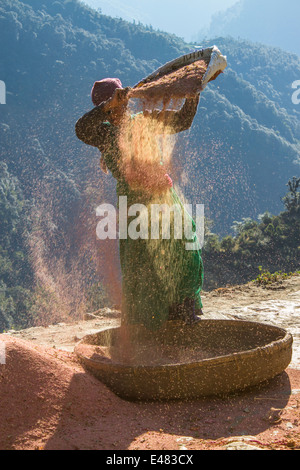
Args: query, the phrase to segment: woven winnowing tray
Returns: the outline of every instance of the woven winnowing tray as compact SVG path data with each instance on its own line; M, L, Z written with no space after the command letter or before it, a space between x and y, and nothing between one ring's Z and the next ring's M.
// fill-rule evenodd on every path
M218 75L224 71L227 65L227 59L221 53L217 47L214 46L209 48L198 50L186 55L184 55L172 61L165 64L133 87L129 94L130 98L139 98L143 100L155 102L161 100L166 102L173 98L185 98L193 96L197 93L202 92L209 82L216 79Z

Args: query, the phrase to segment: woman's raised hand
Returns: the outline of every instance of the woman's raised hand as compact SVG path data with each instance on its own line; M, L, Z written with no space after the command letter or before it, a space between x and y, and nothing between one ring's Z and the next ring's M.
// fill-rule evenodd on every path
M110 111L116 108L120 108L128 106L127 105L129 100L129 96L128 95L130 90L131 90L130 86L125 88L117 88L111 98L103 104L103 109L105 112Z

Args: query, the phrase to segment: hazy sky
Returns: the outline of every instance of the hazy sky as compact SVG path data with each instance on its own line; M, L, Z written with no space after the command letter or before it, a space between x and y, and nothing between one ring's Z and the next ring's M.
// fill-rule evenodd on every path
M224 10L238 2L235 0L124 0L85 0L83 1L94 8L101 8L103 14L121 17L130 21L134 19L148 25L150 24L156 29L160 29L167 32L176 34L177 36L182 37L187 41L194 40L198 32L209 26L211 17L216 11Z

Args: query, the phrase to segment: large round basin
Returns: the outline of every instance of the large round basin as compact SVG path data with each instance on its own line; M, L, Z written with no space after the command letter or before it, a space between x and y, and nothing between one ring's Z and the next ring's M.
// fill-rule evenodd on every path
M169 322L158 331L152 332L140 326L131 326L124 336L124 327L112 328L84 337L75 348L76 355L84 366L88 370L120 397L130 400L159 400L192 399L213 395L227 395L233 392L244 390L250 387L271 379L285 370L291 361L293 337L283 329L270 325L245 321L217 320L201 320L197 325L184 327L181 323Z

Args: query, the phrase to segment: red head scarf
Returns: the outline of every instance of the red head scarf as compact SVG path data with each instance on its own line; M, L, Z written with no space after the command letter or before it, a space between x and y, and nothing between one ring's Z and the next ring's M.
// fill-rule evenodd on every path
M106 101L111 98L114 92L117 88L122 88L122 84L120 80L116 78L107 78L100 81L96 81L93 86L91 93L91 95L92 101L95 106L99 106L101 103Z

